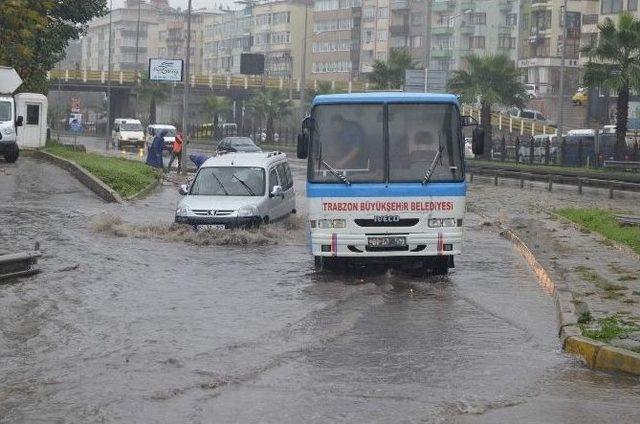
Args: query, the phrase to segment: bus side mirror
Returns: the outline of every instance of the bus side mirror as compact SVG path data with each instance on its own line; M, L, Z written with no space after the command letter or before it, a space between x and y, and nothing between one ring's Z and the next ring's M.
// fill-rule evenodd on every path
M297 158L302 159L306 159L308 155L308 138L305 133L299 133L297 139Z
M485 134L483 129L479 127L475 127L473 131L472 136L472 151L474 155L482 155L484 151L485 138Z
M472 126L478 126L478 122L474 117L465 115L463 116L461 116L461 124L463 127Z
M19 116L16 118L15 125L17 127L23 126L23 120L24 120L23 116Z

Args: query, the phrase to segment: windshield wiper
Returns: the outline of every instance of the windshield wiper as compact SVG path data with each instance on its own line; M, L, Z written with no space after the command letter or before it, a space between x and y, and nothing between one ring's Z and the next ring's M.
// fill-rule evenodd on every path
M321 164L325 166L329 171L332 174L338 178L344 183L348 185L351 185L351 183L345 175L339 172L332 167L326 162L323 160L321 160Z
M438 150L435 155L433 160L430 165L425 174L424 179L422 182L423 185L428 183L429 182L434 171L437 165L439 160L441 160L441 158L444 146L439 146Z
M251 196L255 196L255 194L254 192L247 183L238 177L234 174L233 173L232 178L234 178L242 184L244 188L248 191Z
M216 172L211 172L211 174L216 180L225 194L226 196L227 194L228 197L229 193L224 186L221 181L217 176L215 173Z

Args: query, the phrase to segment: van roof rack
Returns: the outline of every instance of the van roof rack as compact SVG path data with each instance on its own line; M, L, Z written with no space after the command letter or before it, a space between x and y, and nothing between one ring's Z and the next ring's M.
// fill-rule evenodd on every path
M269 158L273 156L276 156L284 153L280 151L272 151L268 153L267 158Z

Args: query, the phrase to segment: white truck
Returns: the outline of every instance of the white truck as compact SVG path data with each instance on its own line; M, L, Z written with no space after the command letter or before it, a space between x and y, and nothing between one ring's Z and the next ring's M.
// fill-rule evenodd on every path
M19 153L19 148L17 142L17 128L23 125L23 116L16 116L16 105L13 97L13 93L23 82L13 68L0 67L0 153L8 163L13 163L18 159Z

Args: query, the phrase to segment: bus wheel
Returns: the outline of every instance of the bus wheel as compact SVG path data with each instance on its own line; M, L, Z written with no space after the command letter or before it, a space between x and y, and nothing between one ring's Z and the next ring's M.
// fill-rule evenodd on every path
M324 270L324 258L320 256L314 256L314 267L316 271L320 272Z
M436 258L434 262L432 264L432 271L433 275L439 275L437 276L447 275L449 270L449 258L446 256L443 256Z

